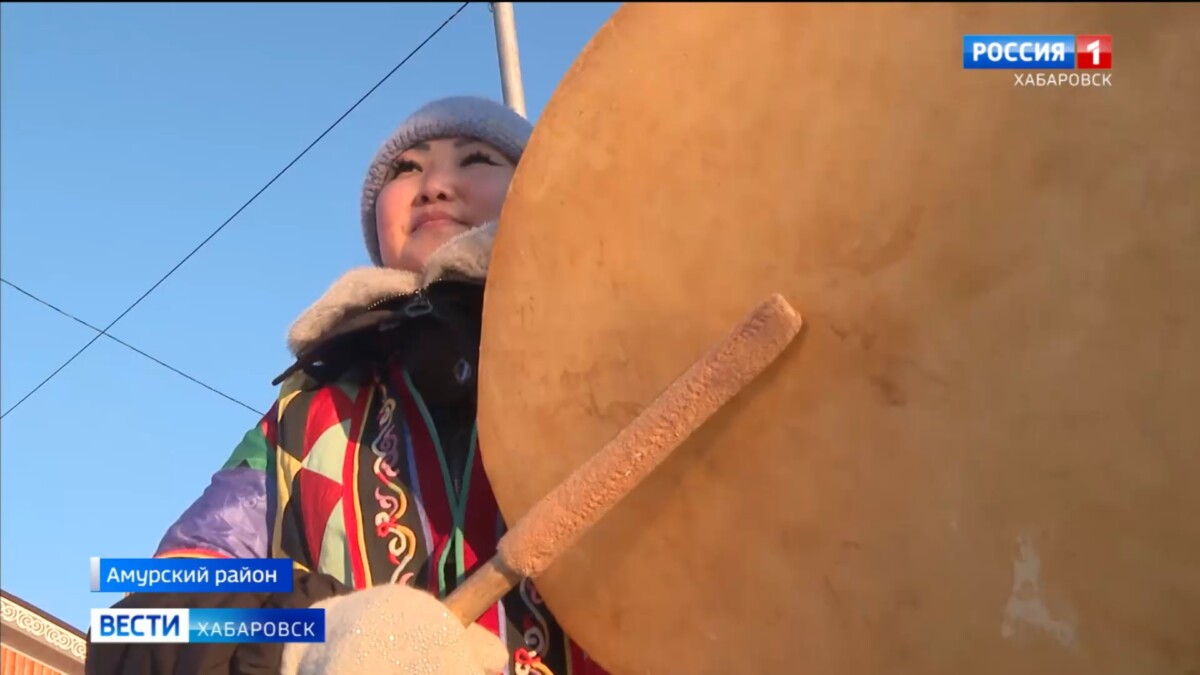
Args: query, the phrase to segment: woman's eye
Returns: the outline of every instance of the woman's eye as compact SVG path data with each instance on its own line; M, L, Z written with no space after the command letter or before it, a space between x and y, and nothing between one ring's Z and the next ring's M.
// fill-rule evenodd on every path
M422 168L417 164L410 160L400 160L395 165L395 173L398 175L414 171L418 171Z
M479 163L492 165L495 166L501 166L493 158L481 151L476 151L464 158L462 162L462 166Z

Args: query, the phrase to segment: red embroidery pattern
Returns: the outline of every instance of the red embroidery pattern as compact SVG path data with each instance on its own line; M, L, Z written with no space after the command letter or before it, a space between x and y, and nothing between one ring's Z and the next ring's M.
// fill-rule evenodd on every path
M552 671L542 662L541 658L535 650L529 650L525 648L519 648L514 654L514 662L515 664L514 675L554 675Z
M393 584L402 581L405 569L415 555L417 543L415 534L411 529L400 524L400 520L407 510L407 496L401 486L392 480L397 477L397 467L399 463L400 440L396 431L394 416L397 404L395 399L388 397L384 401L378 416L379 434L371 444L370 448L375 457L372 469L375 476L392 494L387 494L377 486L373 494L381 510L374 515L375 535L387 539L389 561L395 566L390 580Z

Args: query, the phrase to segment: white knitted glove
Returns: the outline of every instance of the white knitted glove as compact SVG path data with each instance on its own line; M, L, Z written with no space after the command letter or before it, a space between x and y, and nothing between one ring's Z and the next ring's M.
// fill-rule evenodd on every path
M508 662L507 649L493 633L476 624L466 628L431 594L400 584L386 584L331 598L312 606L325 609L325 643L290 643L285 646L281 663L281 675L395 675L415 673L445 675L500 675Z

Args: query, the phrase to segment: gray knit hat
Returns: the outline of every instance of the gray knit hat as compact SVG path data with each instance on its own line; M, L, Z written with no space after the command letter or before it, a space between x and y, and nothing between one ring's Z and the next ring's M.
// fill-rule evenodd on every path
M436 100L427 104L415 112L397 128L377 153L370 165L364 182L362 198L362 227L367 250L375 265L382 266L376 227L376 200L384 185L393 178L393 164L400 153L419 143L440 138L456 136L472 137L491 144L515 165L519 160L533 128L528 121L506 106L490 99L461 96Z

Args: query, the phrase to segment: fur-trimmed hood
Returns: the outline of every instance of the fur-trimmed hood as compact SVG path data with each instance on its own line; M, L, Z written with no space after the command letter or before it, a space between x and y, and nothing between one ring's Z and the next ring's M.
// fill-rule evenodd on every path
M412 293L442 278L455 277L481 281L486 278L497 223L491 222L453 237L431 255L423 274L379 267L364 267L351 270L338 279L318 300L298 317L289 330L287 343L292 355L297 356L317 344L342 322L380 300Z

